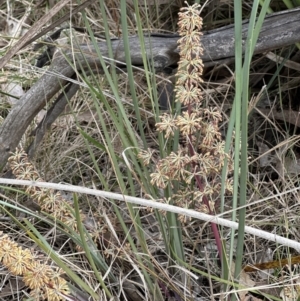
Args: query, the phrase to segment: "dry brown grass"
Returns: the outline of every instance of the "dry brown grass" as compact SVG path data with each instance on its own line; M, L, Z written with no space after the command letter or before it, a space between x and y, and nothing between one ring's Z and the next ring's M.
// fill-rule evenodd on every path
M284 193L299 186L298 171L290 173L290 168L282 169L292 157L293 167L298 167L299 149L299 141L291 135L299 133L299 129L268 116L253 111L250 121L250 134L249 149L252 163L250 166L247 217L247 225L252 226L299 241L299 191ZM65 115L58 119L36 154L33 164L45 180L53 182L64 182L100 189L104 188L83 136L78 134L78 126L100 143L104 143L103 131L95 113L95 106L87 88L83 86L72 100ZM97 230L96 246L106 259L112 273L116 275L118 282L107 280L108 284L112 291L119 285L118 293L132 300L141 300L149 292L139 276L134 252L126 244L125 236L109 201L92 197L81 197L80 208L93 223L95 213L100 220ZM30 197L14 192L4 190L1 199L11 204L17 204L26 210L23 214L18 210L9 209L18 221L22 221L24 217L33 218L33 224L65 263L105 300L104 295L86 257L67 234L43 222L44 216L40 213L35 213L36 207L28 204ZM191 280L184 288L175 275L168 274L164 246L154 213L144 209L141 213L141 220L149 248L152 254L156 274L168 288L168 292L192 292L196 295L195 300L200 297L213 299L220 290L217 282L205 278L195 281ZM194 267L208 272L212 275L220 276L220 270L214 259L216 252L210 229L200 221L194 220L182 227L184 248L187 255L187 262ZM206 106L219 106L223 115L222 129L225 136L229 112L234 95L233 76L235 66L229 65L204 70L204 80L202 87ZM276 79L270 86L267 94L254 106L271 107L298 110L299 76L298 71L283 67ZM149 20L141 25L147 31L167 30L172 32L176 29L178 7L182 5L182 1L174 1L173 5L163 4L149 10ZM141 72L135 75L139 104L145 123L146 137L150 147L156 151L158 143L151 104L148 97L149 92L143 73ZM26 48L10 63L15 67L5 71L8 81L21 81L26 89L40 76L40 71L29 67L37 55ZM279 259L293 254L292 251L246 234L244 263L258 263L261 254L270 249L272 259ZM269 83L272 76L277 70L276 63L263 56L254 56L251 68L250 81L251 90L254 94L259 92L265 82ZM41 260L50 264L49 257L43 254L17 222L12 223L7 214L2 213L0 229L23 248L33 248ZM232 23L232 1L221 1L220 6L204 10L204 28L211 29ZM120 190L111 162L107 154L95 145L90 146L100 171L105 179L109 190L119 192ZM2 300L25 300L28 295L28 290L13 283L13 276L8 277L6 269L2 275ZM118 75L118 91L133 127L137 128L126 74ZM106 1L108 24L112 38L121 36L119 1ZM12 7L14 19L20 20L28 4L32 6L32 12L24 28L30 26L46 12L46 5L42 3L38 8L35 3L17 3ZM103 19L97 2L85 11L95 33L104 33ZM116 204L122 211L124 221L128 225L140 251L139 239L133 227L127 207L122 203ZM115 101L107 81L99 76L98 81L108 99L113 105ZM110 133L116 153L121 154L118 134L112 125ZM134 14L132 6L128 5L129 33L135 34ZM296 60L298 52L288 47L281 50L281 55ZM279 270L267 272L273 282L279 282ZM78 26L85 26L82 18L79 13L72 21ZM265 165L257 158L266 152L270 152L267 158L270 162ZM257 273L252 277L257 282L265 280L266 276ZM0 3L3 19L8 10L5 3ZM113 123L108 113L104 112L105 121L108 126ZM249 6L246 1L243 6L245 18L249 13ZM273 200L257 203L254 202L274 195ZM231 210L231 199L227 198L225 210ZM2 118L7 115L7 107L1 107ZM141 16L146 15L146 8L141 7ZM66 7L61 13L70 11L71 7ZM142 188L137 196L143 196ZM9 288L11 295L7 295L7 286ZM30 139L27 134L25 145ZM121 167L125 174L126 166ZM9 40L4 39L4 45ZM270 258L263 257L263 261Z

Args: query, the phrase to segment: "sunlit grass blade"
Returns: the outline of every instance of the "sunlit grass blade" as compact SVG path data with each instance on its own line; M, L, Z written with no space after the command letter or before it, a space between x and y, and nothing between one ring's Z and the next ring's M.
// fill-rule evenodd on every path
M270 1L266 1L264 4L257 20L256 21L257 12L259 5L259 1L254 1L252 9L248 31L248 36L246 42L246 48L243 69L242 95L241 116L241 154L240 187L239 206L243 209L239 209L239 224L237 248L237 254L243 254L244 244L244 231L246 215L246 211L245 207L247 200L248 172L248 119L249 85L249 79L250 65L256 43L265 17L269 6ZM237 256L235 264L235 277L238 277L242 268L242 256Z
M85 291L91 296L96 299L98 298L98 295L76 274L65 264L53 250L52 248L47 242L44 238L39 232L29 221L25 219L24 221L27 227L27 233L34 242L54 261L79 287Z
M242 9L240 1L235 1L235 64L235 97L233 105L233 112L230 118L229 129L226 144L226 149L228 152L232 135L233 126L235 123L235 134L234 163L236 167L234 174L234 190L232 208L237 209L238 206L244 208L239 210L238 214L239 220L239 227L237 243L235 269L235 277L239 276L241 269L242 258L244 245L244 231L246 211L244 205L246 204L248 179L248 106L249 74L250 64L256 42L269 5L269 1L264 2L263 7L256 22L256 18L259 1L254 1L252 9L245 49L244 64L242 64ZM231 231L231 240L229 252L228 268L225 265L223 268L224 277L228 277L229 271L233 256L235 231ZM232 216L232 220L235 220L237 216L236 210L234 210ZM223 182L226 175L226 166L223 171Z

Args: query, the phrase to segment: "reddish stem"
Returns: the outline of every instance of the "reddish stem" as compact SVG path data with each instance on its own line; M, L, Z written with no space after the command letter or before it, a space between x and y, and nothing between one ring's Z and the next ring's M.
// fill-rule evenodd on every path
M211 221L210 225L211 224L212 229L215 239L219 255L220 260L222 263L222 245L220 236L217 225ZM203 181L199 175L196 175L195 177L197 185L199 189L199 190L203 192L205 188L205 183L204 185ZM202 199L203 202L207 207L210 215L214 215L214 213L211 209L209 204L209 200L205 194ZM191 144L192 138L190 134L189 137L188 148L191 157L195 155L195 152L192 143ZM188 110L189 116L192 112L192 108L191 104L188 104ZM197 163L192 163L194 168L196 172L199 167L195 164Z

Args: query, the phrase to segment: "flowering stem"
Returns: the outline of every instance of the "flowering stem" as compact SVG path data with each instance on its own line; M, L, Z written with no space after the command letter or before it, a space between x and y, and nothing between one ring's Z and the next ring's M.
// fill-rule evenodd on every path
M220 236L217 225L215 223L211 223L212 230L214 235L219 255L219 258L222 263L222 245ZM196 175L195 178L198 188L200 191L204 191L205 186L202 179L201 179L199 175ZM192 143L191 144L192 138L190 134L189 137L188 148L191 157L195 155L195 152ZM214 213L211 209L209 202L206 196L204 195L202 199L203 203L207 206L209 214L214 215ZM191 105L191 104L188 105L188 111L190 115L192 110ZM196 173L198 166L197 168L196 163L192 163L193 165L193 170L194 168Z

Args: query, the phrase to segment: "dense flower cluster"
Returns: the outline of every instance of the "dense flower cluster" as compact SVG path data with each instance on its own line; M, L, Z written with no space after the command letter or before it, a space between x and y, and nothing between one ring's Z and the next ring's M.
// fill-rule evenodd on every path
M32 290L35 300L39 300L44 297L49 300L60 300L58 296L66 292L66 285L64 280L58 280L55 278L52 282L51 269L45 265L39 263L35 263L29 251L14 247L15 253L7 254L4 252L15 245L6 236L0 243L0 257L3 251L6 255L3 255L2 262L15 275L23 275L24 281ZM42 211L46 212L56 220L60 222L67 227L66 232L70 229L77 231L77 221L73 212L72 213L73 204L61 196L60 192L56 192L52 189L29 186L25 190L40 207ZM44 182L44 181L28 158L26 153L20 146L11 156L8 160L12 171L16 178L22 180L26 180L38 182ZM88 229L90 235L94 240L98 235L99 228L96 213L92 220L80 212L81 220ZM23 260L21 260L21 256L17 258L18 254L22 254ZM26 258L32 258L27 262Z
M31 290L31 296L36 300L44 300L55 301L64 300L70 293L66 280L61 277L62 272L61 270L55 271L47 265L41 263L29 249L24 249L19 246L8 237L1 232L0 235L0 262L14 275L18 276L23 276L23 281Z
M226 158L229 163L228 167L229 173L232 169L232 160L224 151L224 144L219 129L219 124L222 119L221 113L214 107L207 107L203 101L203 94L201 89L202 79L203 65L201 57L204 51L201 46L202 24L202 20L199 10L200 5L196 4L181 9L179 16L179 31L180 37L178 41L178 45L180 57L177 74L177 80L175 89L177 102L179 101L185 109L181 114L174 116L166 113L160 116L160 121L156 125L158 131L163 133L166 138L170 139L177 130L186 141L185 145L180 147L176 153L172 152L166 157L158 161L156 167L156 171L151 174L151 183L160 188L165 188L170 184L172 188L175 182L181 184L182 199L180 199L177 193L177 205L186 207L186 204L195 203L186 199L187 195L193 196L193 199L197 194L198 198L196 201L198 210L203 210L203 197L205 197L204 203L208 212L213 211L213 202L219 197L221 185L221 172ZM140 152L140 158L144 159L144 164L149 164L150 152ZM232 191L232 182L228 179L226 185L227 191Z
M52 215L56 219L62 222L70 227L74 230L78 229L77 228L77 223L75 217L70 210L70 205L72 205L61 196L60 192L55 192L54 190L46 188L41 188L32 186L28 186L26 191L37 203L41 208L41 210L46 212ZM27 180L40 182L44 181L40 176L36 169L28 159L26 152L21 148L17 148L16 152L8 159L11 168L13 173L17 179L23 180ZM81 218L84 218L83 214Z

